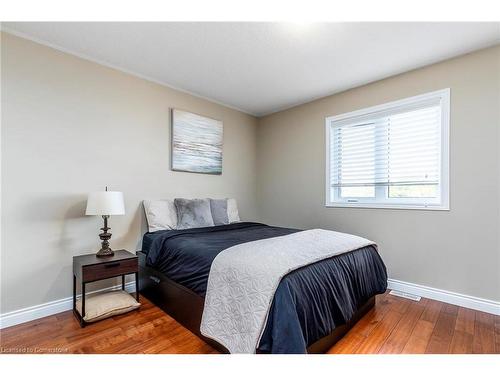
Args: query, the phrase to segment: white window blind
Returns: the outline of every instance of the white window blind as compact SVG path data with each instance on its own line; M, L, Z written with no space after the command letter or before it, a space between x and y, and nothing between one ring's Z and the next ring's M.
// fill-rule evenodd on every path
M327 119L327 205L373 206L427 208L447 209L448 137L448 111L449 89L437 92L407 99Z

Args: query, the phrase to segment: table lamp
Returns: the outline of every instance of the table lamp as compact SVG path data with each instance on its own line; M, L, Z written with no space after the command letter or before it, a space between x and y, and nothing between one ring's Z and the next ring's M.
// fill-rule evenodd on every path
M101 215L104 221L104 226L100 229L104 232L99 234L99 236L102 241L102 247L96 254L97 257L113 256L114 254L113 250L109 247L109 241L112 235L112 234L107 231L111 229L107 225L107 221L110 215L124 215L125 213L123 194L122 192L112 191L108 191L106 186L106 191L93 192L88 195L86 210L86 215Z

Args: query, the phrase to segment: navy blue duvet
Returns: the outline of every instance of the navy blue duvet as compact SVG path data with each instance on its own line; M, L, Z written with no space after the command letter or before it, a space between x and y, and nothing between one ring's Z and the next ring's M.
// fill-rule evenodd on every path
M387 285L386 268L376 249L371 245L357 250L320 261L291 272L282 279L276 291L265 328L259 344L259 351L271 353L305 353L309 345L332 332L335 328L349 320L357 309L372 296L385 292ZM244 222L220 226L182 230L161 231L144 234L142 251L147 254L147 265L154 268L176 282L187 287L201 296L205 296L209 271L214 258L222 251L232 246L246 242L291 234L299 230L269 226L262 224Z

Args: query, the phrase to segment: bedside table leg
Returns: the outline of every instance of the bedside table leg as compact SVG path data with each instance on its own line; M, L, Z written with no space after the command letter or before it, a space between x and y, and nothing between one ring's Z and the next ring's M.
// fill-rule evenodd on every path
M122 277L122 290L125 290L125 275L120 276Z
M138 272L135 273L136 289L136 299L138 303L139 301L139 289L138 276Z
M81 315L81 319L80 323L81 327L83 327L85 326L85 322L83 318L84 318L85 314L85 284L86 283L82 282L82 300Z
M77 310L76 309L76 277L77 276L73 275L73 311Z

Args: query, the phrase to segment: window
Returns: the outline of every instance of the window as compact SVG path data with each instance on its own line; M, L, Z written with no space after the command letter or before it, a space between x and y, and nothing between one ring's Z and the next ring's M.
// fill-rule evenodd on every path
M449 110L450 89L446 89L337 116L326 118L326 205L334 207L403 208L448 210L449 206L448 176Z

